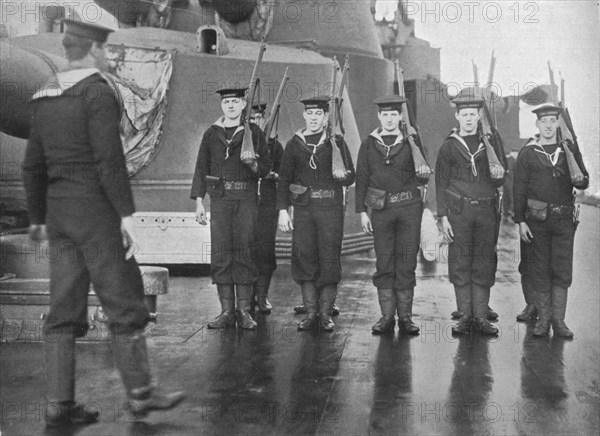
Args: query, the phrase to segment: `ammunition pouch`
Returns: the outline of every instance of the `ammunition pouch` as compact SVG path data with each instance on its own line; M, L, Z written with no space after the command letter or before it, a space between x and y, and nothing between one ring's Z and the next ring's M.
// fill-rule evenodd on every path
M462 212L463 203L462 200L463 196L453 190L447 189L446 191L445 189L446 206L450 211L456 214L460 215Z
M384 190L368 187L367 190L364 202L364 204L374 210L382 210L385 206L387 196L387 192Z
M537 200L531 199L527 199L527 207L525 216L527 220L542 222L546 221L548 214L548 203Z
M219 198L223 197L225 188L222 178L208 175L207 174L206 179L207 193L213 198Z
M291 204L298 206L304 206L308 205L309 199L308 187L303 186L298 184L289 184L289 188L291 195Z

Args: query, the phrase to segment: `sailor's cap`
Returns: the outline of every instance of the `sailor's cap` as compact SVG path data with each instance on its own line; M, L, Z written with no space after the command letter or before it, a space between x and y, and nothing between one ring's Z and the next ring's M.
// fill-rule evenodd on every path
M65 27L65 34L70 34L76 36L86 38L100 43L104 43L108 40L108 35L115 30L109 28L69 18L63 20Z
M305 110L312 109L321 109L327 111L329 107L329 102L330 98L327 96L318 96L301 100L301 103L305 105Z
M406 102L405 98L398 95L389 94L381 97L377 98L373 103L378 106L379 111L395 111L393 110L402 111L402 104Z
M546 103L535 109L531 111L536 114L538 119L547 116L556 116L556 117L560 116L563 111L564 110L560 107L550 103Z
M246 91L249 89L246 87L224 87L220 89L215 92L221 95L221 99L232 98L241 98L245 97Z

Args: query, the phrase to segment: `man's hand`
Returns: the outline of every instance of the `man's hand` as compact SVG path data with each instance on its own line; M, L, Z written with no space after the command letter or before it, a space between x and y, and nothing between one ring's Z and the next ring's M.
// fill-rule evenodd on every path
M206 213L202 198L197 197L196 202L196 218L197 222L201 225L205 225L207 224L207 220Z
M585 178L586 177L582 174L579 174L572 176L571 180L574 185L580 184L580 183L584 182Z
M519 231L521 240L527 243L531 242L533 238L533 235L529 227L526 222L520 222L519 225Z
M280 230L287 233L293 230L293 223L291 218L287 211L288 210L283 209L279 211L279 216L278 225Z
M265 178L265 179L270 180L278 181L279 180L279 176L278 173L271 171L270 171Z
M441 219L442 232L444 239L444 241L448 243L452 243L454 242L453 238L454 236L451 224L450 224L447 216L443 216Z
M373 231L372 224L369 216L367 212L360 212L360 217L362 229L365 234L372 235Z
M491 167L490 174L492 179L501 179L504 177L505 171L502 165L492 165Z
M333 177L338 181L343 181L347 178L346 171L345 171L341 169L337 168L333 170Z
M33 224L29 226L29 228L28 233L33 242L41 242L45 240L47 240L47 232L46 225L40 224Z
M121 222L121 230L123 242L123 245L126 250L126 254L125 259L128 260L134 256L137 247L135 233L135 222L133 216L128 216L126 217L122 217Z

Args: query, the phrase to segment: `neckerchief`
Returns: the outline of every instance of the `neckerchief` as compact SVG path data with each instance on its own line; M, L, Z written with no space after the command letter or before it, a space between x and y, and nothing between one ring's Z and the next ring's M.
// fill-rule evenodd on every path
M234 148L242 142L231 143L237 138L239 133L244 131L244 125L239 125L234 132L230 140L227 140L221 129L217 129L217 135L226 147L225 161L229 158L230 154L230 150ZM223 115L212 124L225 130L224 121L225 117Z
M100 71L96 68L78 68L76 69L69 70L62 72L56 73L54 77L49 80L42 88L32 96L31 100L47 97L57 97L62 95L66 91L74 86L81 81L90 76L95 74L99 74L104 77Z
M404 141L403 133L399 133L394 143L387 145L384 142L381 136L382 128L378 128L371 132L369 136L373 137L376 141L375 143L375 147L378 152L384 156L385 162L386 164L390 164L390 158L398 154L403 147ZM395 146L400 145L399 148Z
M318 143L315 145L311 144L307 144L306 140L303 133L307 129L301 129L294 134L299 137L302 141L301 146L307 151L311 154L309 161L309 167L314 170L318 169L317 168L316 159L316 154L318 147L326 143L326 133L325 128L323 131Z
M458 141L464 146L464 151L466 151L466 156L470 163L471 170L473 174L476 178L478 174L477 169L475 162L475 157L486 149L481 141L478 148L475 153L471 153L469 148L467 144L461 136L457 133L457 129L453 129L452 133L449 135ZM463 150L461 147L459 150Z
M539 137L535 136L537 137L531 139L527 144L527 146L532 146L534 151L536 151L540 160L544 165L552 168L553 178L557 178L560 175L564 175L564 170L557 165L563 161L561 159L563 151L561 147L557 146L556 150L551 154L547 153L543 147L539 142Z

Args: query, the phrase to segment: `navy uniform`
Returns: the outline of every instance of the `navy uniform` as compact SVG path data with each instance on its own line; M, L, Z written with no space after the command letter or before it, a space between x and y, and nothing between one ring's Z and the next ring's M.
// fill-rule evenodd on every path
M259 311L263 313L270 313L272 309L268 296L272 275L277 267L276 261L275 246L278 218L278 212L276 200L277 194L277 182L279 178L279 172L283 151L283 147L276 137L267 139L269 170L268 174L260 180L258 210L255 232L255 244L257 248L256 262L258 270L258 278L254 285L254 296ZM257 119L255 123L263 128L264 117L266 110L266 103L253 106L253 113Z
M457 325L452 328L455 333L466 333L470 331L472 317L476 319L476 324L485 334L495 334L499 331L487 321L490 290L494 283L497 264L496 250L498 218L497 203L497 188L503 184L504 178L492 179L487 154L477 129L475 134L460 136L456 130L442 143L436 163L436 186L438 217L447 217L454 235L453 240L449 245L448 258L449 278L455 289L458 309L462 316ZM472 109L479 110L485 103L483 99L467 96L459 96L453 101L456 106L457 118L463 109ZM491 137L490 142L498 159L504 162L504 154L500 141L495 137Z
M304 128L296 133L286 145L281 165L277 199L278 209L283 213L293 204L294 210L292 245L292 274L295 281L301 285L304 305L309 315L298 325L300 330L313 328L318 312L322 328L327 331L333 330L334 325L331 319L331 308L337 294L337 285L341 279L341 253L343 234L344 202L343 187L353 184L355 179L354 168L347 145L341 136L335 138L336 146L340 149L347 171L344 180L337 180L332 173L332 143L327 139L325 129L306 137ZM302 100L306 111L311 109L328 111L328 97Z
M373 283L377 288L378 296L382 317L373 327L374 334L393 331L395 324L394 313L398 313L399 325L402 330L410 334L418 334L419 329L412 321L412 305L416 280L415 272L420 241L420 235L423 207L415 171L414 161L408 139L403 136L395 122L389 125L397 133L391 133L383 128L386 121L382 121L382 127L375 130L362 142L357 159L357 173L355 195L355 209L357 213L367 213L367 206L372 209L370 218L374 240L376 259L376 271L373 276ZM380 112L397 112L399 123L403 105L406 100L402 97L391 95L374 100ZM366 232L371 232L367 225Z
M534 302L538 312L538 320L532 333L537 336L547 336L551 322L555 334L569 338L574 335L564 322L567 302L567 291L572 281L572 265L575 227L574 218L574 200L573 189L587 189L589 182L589 176L585 168L580 151L575 143L559 144L556 133L549 139L541 137L543 124L538 124L540 135L530 140L520 153L517 159L514 188L515 210L515 222L519 223L524 252L520 269L533 291ZM544 105L534 111L538 118L538 123L550 121L557 124L562 108L551 105ZM580 180L572 181L564 149L566 145L573 152L577 164L583 175ZM536 211L546 211L543 217Z
M170 408L184 398L182 393L164 395L155 391L149 368L144 329L150 317L145 305L142 278L136 261L126 254L123 239L131 243L134 207L120 136L120 108L115 94L98 68L104 68L103 44L111 30L86 23L67 21L63 44L71 69L57 74L31 101L32 123L23 166L23 175L33 238L39 240L44 224L47 229L50 249L55 255L50 265L50 306L44 328L48 399L53 406L48 408L47 425L53 426L95 422L99 414L86 410L74 402L75 378L75 338L84 336L88 330L87 299L91 282L108 317L108 325L112 333L113 353L128 395L130 408L140 415L157 408Z
M256 329L256 324L250 313L253 284L258 279L258 270L255 262L256 248L254 241L257 206L258 179L267 175L269 171L268 150L263 134L258 126L250 124L252 141L256 156L254 172L249 163L242 162L241 153L245 126L239 124L229 127L225 127L225 117L221 117L206 130L201 141L191 191L191 198L202 200L207 192L211 197L211 217L210 221L211 241L211 272L212 280L216 285L223 312L213 321L208 324L208 328L226 328L235 326L235 295L237 295L238 325L245 329ZM223 99L243 99L247 88L227 88L217 91Z

